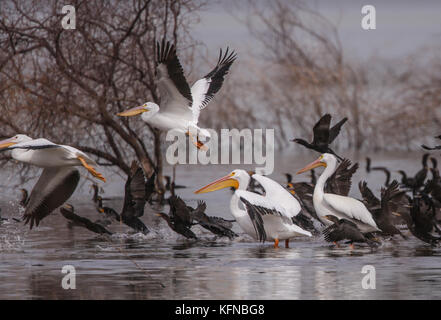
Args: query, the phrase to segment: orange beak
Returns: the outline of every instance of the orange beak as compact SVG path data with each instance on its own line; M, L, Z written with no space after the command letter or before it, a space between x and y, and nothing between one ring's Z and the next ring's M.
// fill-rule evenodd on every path
M138 115L144 112L148 112L149 110L145 107L143 105L141 106L135 107L124 111L119 113L117 113L117 116L125 117L129 117Z
M7 148L18 143L14 142L13 142L11 138L9 138L1 141L0 142L0 150L3 149Z
M215 191L229 187L234 187L236 190L239 186L239 182L235 179L232 178L233 174L230 173L230 174L219 179L209 184L194 192L196 194L206 193Z
M313 169L321 166L326 167L326 163L322 162L322 157L321 155L318 159L309 164L305 167L297 172L297 174L300 174Z

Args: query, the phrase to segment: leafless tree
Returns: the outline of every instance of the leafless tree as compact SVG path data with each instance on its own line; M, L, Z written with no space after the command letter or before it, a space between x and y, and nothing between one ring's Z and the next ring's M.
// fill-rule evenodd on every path
M97 157L100 165L117 167L127 174L132 158L138 158L148 176L156 170L158 190L163 190L162 168L161 135L159 131L143 123L139 118L131 120L118 118L114 115L123 109L149 101L159 102L155 79L155 42L164 38L171 40L182 50L181 59L186 64L192 64L193 41L188 32L190 26L197 18L196 11L204 4L200 1L187 0L71 1L76 10L76 30L65 30L61 26L63 1L56 0L44 1L29 1L8 0L0 2L0 136L9 136L20 132L35 137L45 137L59 143L69 144Z

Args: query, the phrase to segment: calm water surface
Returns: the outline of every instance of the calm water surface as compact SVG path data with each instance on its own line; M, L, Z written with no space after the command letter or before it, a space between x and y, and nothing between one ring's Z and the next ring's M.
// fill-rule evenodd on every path
M351 250L347 247L337 248L327 243L320 237L310 239L300 238L291 242L291 248L274 249L270 243L260 244L244 235L233 241L218 239L198 227L193 228L202 240L197 242L186 240L170 231L154 214L159 208L147 208L143 220L152 231L148 236L131 233L124 225L114 224L108 228L116 233L111 237L100 237L80 228L68 229L66 221L57 211L45 219L39 227L31 230L19 223L7 222L0 225L0 298L5 299L406 299L441 299L441 248L432 248L416 239L387 241L377 250L361 247ZM181 166L177 173L177 183L188 185L187 189L179 189L179 194L193 206L199 198L207 202L208 214L231 218L229 207L230 191L225 190L203 195L193 195L193 191L232 170L233 166ZM398 155L374 155L374 164L416 172L419 168L419 155L404 154ZM76 212L96 220L98 216L92 204L87 181L69 202L75 205ZM283 183L283 172L295 172L317 156L312 155L294 158L287 156L278 160L277 170L271 177ZM18 191L5 189L0 205L3 217L19 217L23 210L17 206ZM362 158L361 167L353 181L352 196L358 196L357 184L360 179L366 179L377 194L384 179L380 172L366 175ZM63 275L60 271L65 264L74 266L77 273L75 290L64 290L61 286ZM364 265L373 265L376 270L376 290L362 290L361 282L364 275L361 271ZM117 176L106 187L105 197L121 197L123 187ZM119 210L122 205L122 198L116 198L105 203ZM306 176L297 176L296 180L306 179Z

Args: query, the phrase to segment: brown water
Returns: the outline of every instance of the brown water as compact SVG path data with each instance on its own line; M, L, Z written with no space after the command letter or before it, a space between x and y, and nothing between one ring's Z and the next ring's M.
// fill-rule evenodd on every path
M0 225L0 298L5 299L365 299L441 299L441 248L432 248L416 239L386 241L377 250L361 247L351 250L347 247L337 248L323 241L321 237L292 241L291 248L274 249L270 243L260 244L243 235L233 241L215 238L198 227L193 228L202 240L196 242L186 240L172 232L153 214L157 209L147 208L143 221L153 230L146 236L132 233L123 225L114 224L108 228L116 233L111 237L97 236L81 228L68 229L65 220L57 211L43 221L40 227L31 230L19 223L7 222ZM207 202L209 214L231 218L229 211L229 198L231 194L228 190L197 196L191 192L232 170L234 166L181 166L178 170L178 184L186 184L188 188L178 190L179 194L193 206L199 198ZM416 172L419 167L419 155L374 155L374 164ZM312 155L294 158L288 156L280 159L272 178L284 182L283 172L294 172L317 156ZM98 216L92 204L86 183L69 202L75 205L77 213L96 220ZM17 204L18 192L6 191L0 203L3 217L20 216L22 211ZM363 177L377 193L384 178L381 173L365 174L363 162L353 183L352 194L358 196L356 184ZM76 290L64 290L61 285L64 275L60 271L65 264L76 268ZM364 276L361 272L363 265L373 265L376 270L376 289L363 289L361 283ZM114 182L107 185L104 197L121 195L123 185L113 176ZM105 204L120 210L122 199L115 199ZM306 176L296 176L296 180L303 180Z

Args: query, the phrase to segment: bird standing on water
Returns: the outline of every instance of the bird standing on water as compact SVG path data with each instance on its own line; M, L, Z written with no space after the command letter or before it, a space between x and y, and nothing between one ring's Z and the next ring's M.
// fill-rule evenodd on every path
M289 239L298 236L311 236L310 232L305 230L294 222L306 220L306 216L299 220L299 216L303 216L299 202L284 188L276 182L264 176L256 174L252 176L263 188L265 192L264 196L246 190L252 177L244 170L236 169L229 174L209 184L195 192L197 194L216 191L225 188L234 187L235 191L231 198L230 205L231 212L237 222L244 232L252 237L261 241L270 240L274 240L274 246L278 247L279 240L285 240L285 246L289 247ZM245 211L239 207L240 202L245 205Z
M374 247L379 244L365 236L364 236L362 232L358 229L357 225L351 221L344 218L340 219L333 215L327 215L323 217L333 223L323 230L324 237L326 241L336 243L343 240L349 240L349 241L353 249L353 243L367 243L370 247Z
M358 187L363 198L363 201L372 215L377 225L381 230L381 235L392 236L398 234L402 236L405 240L406 238L397 227L393 224L392 215L401 216L398 212L399 207L403 207L407 205L406 192L399 189L399 184L395 179L387 188L381 188L381 200L376 197L368 187L366 182L360 182Z
M318 158L318 159L299 171L298 174L305 172L311 169L323 166L325 169L320 176L314 189L313 200L313 204L319 218L323 224L328 225L332 223L324 216L333 215L340 219L346 219L356 224L362 233L380 231L373 218L372 215L361 201L347 196L342 196L337 194L327 193L324 190L327 179L335 172L337 165L337 160L335 156L326 152Z

